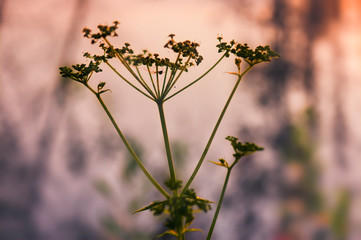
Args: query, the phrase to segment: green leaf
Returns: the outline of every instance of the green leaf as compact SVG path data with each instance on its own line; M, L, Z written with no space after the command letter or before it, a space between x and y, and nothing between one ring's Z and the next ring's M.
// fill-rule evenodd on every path
M111 91L110 89L105 89L107 90L103 90L99 92L99 94L106 93L104 92Z
M219 159L219 162L210 161L210 162L215 164L219 166L226 167L224 168L229 168L229 165L227 161L223 159Z
M201 197L196 197L197 200L202 201L208 203L217 203L215 202L207 199L199 198Z
M100 82L97 87L98 91L99 92L102 88L103 90L103 86L104 87L106 83L104 82Z
M338 239L347 239L347 234L349 227L347 223L348 218L350 214L351 198L350 194L347 190L342 190L339 194L335 208L333 210L331 221L331 227L333 232L337 238Z
M251 154L257 151L261 151L265 149L253 143L247 142L243 144L237 140L239 139L237 138L232 136L228 136L227 138L226 136L226 140L230 141L233 148L235 152L233 155L236 159L236 161L243 157Z
M157 236L156 238L160 238L166 235L172 235L178 237L178 235L176 231L172 230L168 230L163 233Z
M205 232L203 230L195 228L188 228L184 230L184 234L186 232Z
M160 201L153 202L145 207L142 208L134 212L133 213L133 214L147 210L150 210L155 208L153 207L159 206L159 205L167 203L168 200L164 200L166 201L162 201L158 202Z
M208 161L216 165L224 167L224 165L219 162L212 161Z

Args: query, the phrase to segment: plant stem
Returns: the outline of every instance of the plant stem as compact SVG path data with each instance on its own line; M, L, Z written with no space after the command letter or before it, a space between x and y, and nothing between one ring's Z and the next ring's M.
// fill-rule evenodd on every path
M170 84L167 91L166 91L164 95L166 96L173 87L180 77L185 70L191 58L191 56L189 56L186 62L180 72L175 79L173 78L171 82L170 80Z
M181 195L187 190L197 174L207 154L213 140L221 122L230 103L241 81L243 77L252 67L251 65L246 68L242 74L238 74L238 78L236 83L224 107L218 119L209 139L204 150L198 163L196 167L188 181L184 187L181 193Z
M130 82L119 73L107 60L105 63L122 79L128 84L138 91L139 92L148 98L154 101L155 97L152 92L147 89L146 86L144 86L141 82L142 86L153 96L150 96L141 90Z
M157 84L158 96L160 96L161 92L160 92L159 77L158 68L158 64L156 64L156 78Z
M118 134L126 147L128 151L151 183L158 189L158 191L168 199L170 198L169 194L165 191L151 175L147 170L132 148L121 131L119 127L113 117L106 105L102 99L99 93L92 89L89 85L85 84L86 87L95 94L97 98L107 115L111 121Z
M173 161L169 140L168 134L167 131L166 123L164 114L163 103L164 102L160 101L158 102L157 102L160 118L162 129L164 141L166 152L168 163L169 168L170 176L172 183L174 183L176 182L176 178Z
M214 228L218 217L223 200L226 190L230 176L230 175L232 168L233 167L229 167L228 169L227 167L227 172L224 184L222 190L219 200L217 204L217 207L213 218L212 223L209 230L206 240L210 240L213 233Z
M138 77L134 71L133 71L131 67L128 63L124 58L122 54L115 50L113 46L107 39L107 38L104 37L103 39L113 51L115 55L123 65L133 76L139 83L140 81Z
M147 64L147 68L151 82L154 90L154 94L158 97L156 98L159 98L159 92L158 92L153 79L152 74L148 65Z
M138 81L146 90L147 91L152 95L154 99L153 100L157 99L156 98L155 92L154 94L148 85L143 78L139 70L138 66L137 66L135 67L137 72L139 76L139 81Z
M167 75L169 67L167 65L163 79L162 87L161 96L163 96L164 95L165 85L167 77Z
M177 234L178 232L177 240L183 240L185 239L185 235L183 231L183 217L181 216L177 216L176 225L177 223Z
M175 93L165 99L164 102L168 100L178 94L194 84L200 80L204 77L217 66L228 53L227 51L214 65L203 74L195 80Z
M175 184L177 180L176 181L176 176L174 168L173 160L172 156L171 151L167 129L166 122L164 114L163 102L161 100L157 102L160 118L162 129L164 140L164 144L165 146L168 163L171 181L171 183ZM176 220L176 230L178 234L177 239L178 240L184 240L183 223L182 216L175 216ZM177 190L173 190L173 201L175 201L174 208L177 209L177 201L178 195Z
M177 63L180 57L181 53L182 52L179 52L176 59L174 63L173 69L171 69L171 72L165 88L163 93L164 97L165 95L164 93L169 91L170 84L171 84L176 74L177 70Z

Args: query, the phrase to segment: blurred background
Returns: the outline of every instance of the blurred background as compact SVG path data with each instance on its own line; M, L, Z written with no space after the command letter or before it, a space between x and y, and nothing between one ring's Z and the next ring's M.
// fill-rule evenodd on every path
M214 240L286 240L361 239L361 71L361 3L356 0L203 0L195 1L137 0L131 1L117 0L0 0L0 240L47 240L150 239L163 231L160 217L155 218L148 212L131 214L136 210L162 197L149 183L130 158L95 98L83 87L59 76L58 67L83 62L82 56L85 51L98 52L81 33L83 27L95 29L98 24L110 24L115 20L119 20L118 39L112 39L114 45L130 42L137 53L143 49L164 54L171 54L162 48L170 33L176 34L176 40L182 41L187 39L200 43L200 52L205 59L199 67L191 70L181 81L192 80L213 64L219 57L216 47L218 34L228 41L246 42L252 47L268 44L282 56L270 63L257 66L246 76L227 113L206 160L215 162L219 157L231 160L232 150L224 138L229 135L264 146L266 150L242 161L233 172L228 190L214 234ZM201 154L212 129L234 83L234 76L225 73L236 70L232 58L222 63L203 80L165 104L170 137L179 177L189 177ZM105 80L113 92L104 94L104 98L124 132L146 165L159 182L163 182L168 176L158 116L154 104L118 80L113 72L105 71L91 79L95 83ZM206 162L192 185L201 197L217 201L226 171ZM214 211L206 214L200 213L193 225L207 231ZM204 239L205 233L189 233L189 239Z

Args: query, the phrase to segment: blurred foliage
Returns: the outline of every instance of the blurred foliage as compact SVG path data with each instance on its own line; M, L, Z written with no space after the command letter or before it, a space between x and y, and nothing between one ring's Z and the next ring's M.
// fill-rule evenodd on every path
M102 180L98 180L94 181L94 186L97 191L104 197L108 199L111 197L113 191L111 186L106 182L108 181Z
M292 186L284 186L284 193L286 194L286 198L301 197L306 211L311 213L321 211L324 204L318 181L320 176L320 169L315 158L315 152L317 143L314 135L313 128L314 119L313 109L309 108L302 115L294 124L289 126L286 133L282 150L282 159L285 163L286 170L293 171L289 174L297 174L296 171L299 172L299 180ZM286 178L285 185L289 182Z
M348 223L349 225L348 219L350 208L351 200L351 196L349 192L345 190L344 190L339 193L338 200L334 209L332 213L331 224L332 231L334 234L336 238L336 240L343 240L347 239L348 227Z
M294 124L285 127L283 134L281 153L283 164L283 178L281 182L282 204L283 211L281 221L281 232L288 234L288 236L295 237L304 234L302 231L307 231L304 225L307 222L314 222L313 228L308 234L312 240L324 240L333 239L342 240L346 239L349 207L351 199L348 191L342 191L338 198L336 206L327 206L326 197L319 182L322 172L315 154L317 147L317 140L315 130L316 115L312 108L307 108L294 122Z
M181 170L178 172L182 173L184 172L183 169L185 166L186 159L188 156L188 147L187 143L179 140L171 143L171 147L175 165L178 167L176 168Z
M147 234L141 231L136 231L127 229L123 227L110 215L107 216L102 218L101 221L101 226L105 229L108 234L108 239L115 240L148 240L151 238Z

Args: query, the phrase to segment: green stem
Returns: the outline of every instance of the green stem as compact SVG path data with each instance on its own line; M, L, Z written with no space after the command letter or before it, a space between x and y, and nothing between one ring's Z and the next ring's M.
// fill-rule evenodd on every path
M159 98L159 94L156 87L153 79L152 74L148 65L147 64L147 68L151 82L154 90L154 92L157 97L158 98Z
M222 190L219 200L217 204L217 207L211 224L206 240L210 240L213 233L214 228L219 214L224 197L228 183L230 176L230 175L232 168L230 167L231 168L227 168L227 173L224 184Z
M194 84L200 80L204 77L217 66L228 53L227 51L214 65L203 74L195 80L189 84L173 94L165 99L164 102L178 94Z
M183 240L185 239L185 235L183 231L184 230L183 227L183 220L182 216L177 216L177 221L176 219L177 223L176 222L177 226L177 234L178 232L177 240Z
M137 65L136 68L135 66L137 72L139 76L139 82L146 90L147 91L153 96L154 100L156 99L156 94L152 92L152 91L148 85L145 81L141 74L139 69Z
M174 168L173 160L172 156L171 151L169 140L164 112L163 104L162 100L157 101L157 102L160 118L162 129L167 158L169 168L171 183L174 184L176 183L176 176ZM177 240L184 240L183 226L183 222L181 216L176 216L176 230L178 234ZM178 196L177 190L173 190L173 201L177 200ZM174 208L176 209L177 208L176 204L177 204L175 201L175 205Z
M165 119L163 106L163 102L159 101L161 102L157 102L160 118L162 129L164 141L166 152L168 163L169 168L170 176L172 183L174 183L176 182L176 178L173 161L169 140L166 123Z
M175 76L178 69L177 68L177 62L178 62L181 55L181 52L179 52L176 59L174 63L173 69L171 69L171 72L165 88L164 92L167 92L169 89L170 85L172 82Z
M181 195L187 190L197 174L207 154L213 140L221 122L230 103L241 81L243 77L252 67L251 65L245 69L243 73L238 75L238 79L222 111L212 132L210 137L205 148L197 165L191 176L181 192Z
M133 76L138 82L140 81L138 77L134 71L132 69L128 63L124 58L122 54L121 54L117 51L116 51L111 43L104 37L103 39L114 52L115 55L124 66Z
M169 194L165 191L151 175L147 170L132 148L121 131L120 129L106 105L102 99L99 93L98 93L88 85L84 84L89 90L95 94L97 98L107 115L111 121L119 136L123 142L126 147L128 151L151 183L158 189L158 191L168 199L170 198Z
M173 77L172 81L169 86L164 95L165 97L173 87L180 77L185 70L191 58L191 56L189 56L186 62L180 72L175 79Z
M160 91L159 76L158 70L158 66L156 63L156 78L157 84L158 96L160 96Z
M162 86L161 96L165 95L164 94L165 88L166 83L165 85L166 81L167 75L169 67L167 66L164 74Z
M105 63L122 79L128 84L142 94L148 98L154 101L155 99L155 97L152 92L148 90L145 86L141 85L153 96L150 96L141 90L133 84L130 82L119 73L107 60Z

